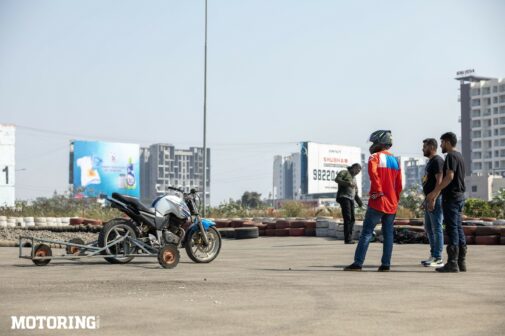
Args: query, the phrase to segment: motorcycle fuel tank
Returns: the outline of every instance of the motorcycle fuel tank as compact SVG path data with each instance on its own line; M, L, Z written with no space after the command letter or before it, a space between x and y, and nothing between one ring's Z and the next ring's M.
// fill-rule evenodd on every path
M166 216L172 213L177 217L181 219L188 219L191 215L190 211L183 199L177 196L173 195L166 195L166 196L159 198L153 205L157 213L161 214L162 216Z

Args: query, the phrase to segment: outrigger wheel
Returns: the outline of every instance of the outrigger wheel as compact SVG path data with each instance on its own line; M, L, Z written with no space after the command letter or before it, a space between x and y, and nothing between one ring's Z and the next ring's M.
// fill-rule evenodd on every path
M80 251L80 248L75 246L68 246L67 244L66 249L66 253L69 254L79 255ZM68 243L81 245L85 245L85 242L80 238L74 238L70 240L69 239Z
M169 269L176 267L179 262L180 258L179 250L175 244L167 244L160 249L158 253L158 261L160 265L164 268Z
M52 256L52 251L50 247L48 245L44 244L38 244L34 249L32 258L33 257L48 257ZM33 263L38 266L44 266L48 264L50 262L51 258L46 258L48 259L44 259L32 260Z

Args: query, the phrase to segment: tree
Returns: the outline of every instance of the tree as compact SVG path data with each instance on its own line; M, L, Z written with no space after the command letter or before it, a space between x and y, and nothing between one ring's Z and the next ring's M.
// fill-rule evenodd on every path
M419 187L417 186L413 186L401 193L399 205L413 212L416 217L422 217L423 213L422 205L424 200L424 197Z
M259 208L262 204L261 198L261 194L256 192L253 192L245 191L241 198L241 203L243 207L248 208Z

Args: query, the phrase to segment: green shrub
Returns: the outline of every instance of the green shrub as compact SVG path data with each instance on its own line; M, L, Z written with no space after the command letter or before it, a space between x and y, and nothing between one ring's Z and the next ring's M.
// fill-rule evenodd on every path
M282 210L284 211L284 215L287 217L297 217L301 216L304 211L304 206L301 202L293 201L287 201L282 204Z

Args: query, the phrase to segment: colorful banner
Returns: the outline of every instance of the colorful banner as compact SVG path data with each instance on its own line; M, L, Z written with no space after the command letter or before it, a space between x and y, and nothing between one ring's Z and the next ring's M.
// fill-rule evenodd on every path
M73 181L74 193L76 197L97 197L101 195L105 195L110 196L114 192L140 198L140 188L139 145L135 144L113 143L90 141L73 141L73 171L71 174Z

